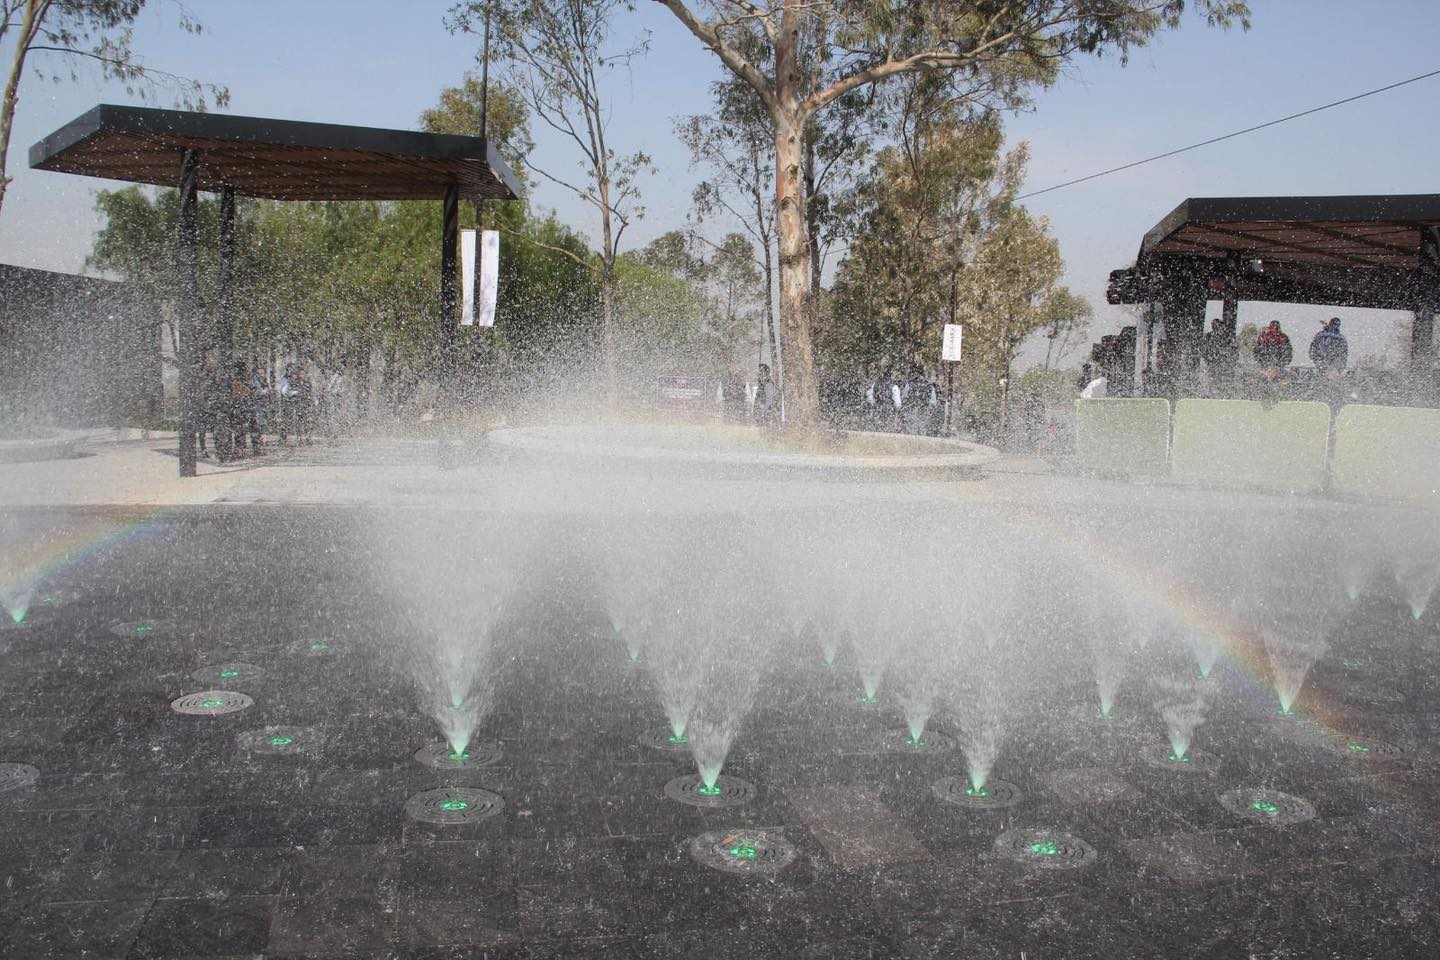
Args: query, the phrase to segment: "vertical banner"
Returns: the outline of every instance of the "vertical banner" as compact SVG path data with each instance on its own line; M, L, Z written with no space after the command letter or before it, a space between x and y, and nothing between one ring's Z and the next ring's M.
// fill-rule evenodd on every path
M942 360L948 362L958 362L962 360L963 348L963 326L959 324L948 324L944 325L942 345Z
M498 231L486 230L481 233L480 244L480 280L478 325L485 327L493 327L495 322L498 290L498 268L500 253L500 236Z
M462 229L460 237L460 257L462 273L461 287L462 295L462 304L460 324L464 326L475 325L476 260L476 231L472 229Z
M494 327L498 287L499 231L487 230L480 232L478 248L475 229L461 230L462 296L462 309L461 324L467 326ZM477 252L478 256L478 285L477 280ZM479 309L477 314L477 291Z

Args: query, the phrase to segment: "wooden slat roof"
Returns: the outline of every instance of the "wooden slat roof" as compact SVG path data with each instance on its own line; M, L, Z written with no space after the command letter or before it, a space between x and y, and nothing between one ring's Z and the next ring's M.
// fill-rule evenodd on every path
M1417 269L1422 228L1440 226L1440 195L1385 195L1367 196L1267 198L1188 198L1143 237L1140 257L1171 254L1220 258L1235 255L1240 258L1308 265L1319 268L1364 269Z
M240 195L280 200L407 200L440 199L449 183L459 184L461 195L471 200L516 199L522 194L517 177L483 138L101 104L30 147L31 168L170 187L178 184L181 154L188 148L199 151L199 189L214 191L229 183Z

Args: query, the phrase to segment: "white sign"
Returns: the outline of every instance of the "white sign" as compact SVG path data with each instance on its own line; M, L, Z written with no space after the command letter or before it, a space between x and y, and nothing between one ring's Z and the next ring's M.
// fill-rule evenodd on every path
M942 361L960 362L962 358L963 336L963 326L959 324L948 324L944 325L942 348Z
M498 285L499 231L487 230L481 233L479 248L479 315L477 321L476 310L476 270L477 250L475 230L463 230L461 234L462 294L463 299L461 325L479 325L483 327L494 327Z

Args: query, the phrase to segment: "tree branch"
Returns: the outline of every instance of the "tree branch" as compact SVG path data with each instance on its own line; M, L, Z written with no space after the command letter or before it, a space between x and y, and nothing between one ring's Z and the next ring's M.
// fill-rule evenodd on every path
M759 70L737 50L723 40L712 26L701 20L688 8L683 0L655 0L667 8L699 39L717 55L730 69L753 89L773 114L778 108L778 103L769 82Z

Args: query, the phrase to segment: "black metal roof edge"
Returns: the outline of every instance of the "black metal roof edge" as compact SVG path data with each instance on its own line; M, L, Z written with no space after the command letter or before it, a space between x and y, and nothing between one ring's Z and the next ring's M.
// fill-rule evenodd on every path
M517 199L523 195L518 178L485 138L323 123L106 104L99 104L31 146L29 153L30 167L37 168L88 138L102 132L137 135L160 134L239 143L324 150L344 150L415 157L484 162Z
M1140 253L1143 257L1188 222L1303 221L1367 223L1387 221L1440 222L1440 194L1396 194L1392 195L1346 195L1283 197L1193 198L1185 199L1143 236Z
M105 105L97 105L35 143L29 149L28 157L30 169L38 169L45 162L93 135L99 130L101 114Z

